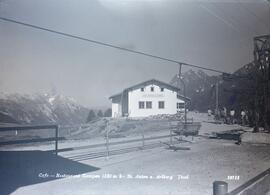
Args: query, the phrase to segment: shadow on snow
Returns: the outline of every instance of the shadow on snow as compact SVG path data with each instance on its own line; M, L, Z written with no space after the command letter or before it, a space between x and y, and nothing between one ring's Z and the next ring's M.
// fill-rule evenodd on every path
M87 165L74 161L56 155L51 152L41 151L0 151L0 184L1 194L5 195L14 192L18 188L24 186L45 182L57 179L61 179L54 176L57 174L75 175L98 170L99 168ZM38 175L41 173L46 173L52 176L43 178Z

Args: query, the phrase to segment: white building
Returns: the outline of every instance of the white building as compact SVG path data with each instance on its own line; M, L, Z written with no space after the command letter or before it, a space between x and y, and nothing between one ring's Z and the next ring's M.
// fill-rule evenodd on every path
M112 102L112 117L119 117L123 116L136 117L146 117L151 115L164 114L175 114L178 112L183 111L184 106L185 102L190 101L190 99L184 97L179 94L180 89L176 87L166 83L153 79L138 84L125 89L122 92L112 96L109 98Z

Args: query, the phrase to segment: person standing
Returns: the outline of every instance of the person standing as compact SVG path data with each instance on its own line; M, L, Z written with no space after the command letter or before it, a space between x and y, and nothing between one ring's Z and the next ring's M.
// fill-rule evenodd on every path
M245 121L246 117L245 118L246 114L244 110L242 110L241 113L241 120L243 127L245 125Z
M231 109L230 112L230 120L231 124L234 124L234 119L235 113L234 109Z
M210 120L212 115L212 112L210 108L209 108L207 112L208 112L208 120Z
M227 111L226 107L223 107L223 113L224 121L227 125L228 121L227 116Z

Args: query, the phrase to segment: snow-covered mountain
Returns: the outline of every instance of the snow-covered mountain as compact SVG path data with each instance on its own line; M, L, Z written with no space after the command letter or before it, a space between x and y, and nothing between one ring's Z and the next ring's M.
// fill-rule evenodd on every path
M86 119L87 115L89 111L88 109L78 104L74 99L60 95L39 94L31 95L12 94L8 94L0 93L0 122L5 123L15 122L25 124L46 124L50 123L65 124L71 124L84 123Z

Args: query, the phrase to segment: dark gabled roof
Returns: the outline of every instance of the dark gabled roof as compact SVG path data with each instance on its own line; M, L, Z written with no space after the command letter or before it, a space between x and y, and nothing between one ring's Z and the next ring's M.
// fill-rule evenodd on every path
M185 100L190 102L191 100L191 99L182 95L178 94L177 93L177 98L180 99L184 100L185 102Z
M173 91L179 92L180 90L180 89L174 86L169 84L155 79L150 79L152 80L148 80L144 82L140 83L130 87L123 90L123 92L125 91L129 91L137 89L143 87L153 84L155 84L161 87L163 87L169 89ZM114 97L120 96L122 95L122 91L121 93L116 94L109 97L109 99L116 98Z
M115 97L123 95L122 94L122 92L115 94L109 97L109 99L115 98Z

